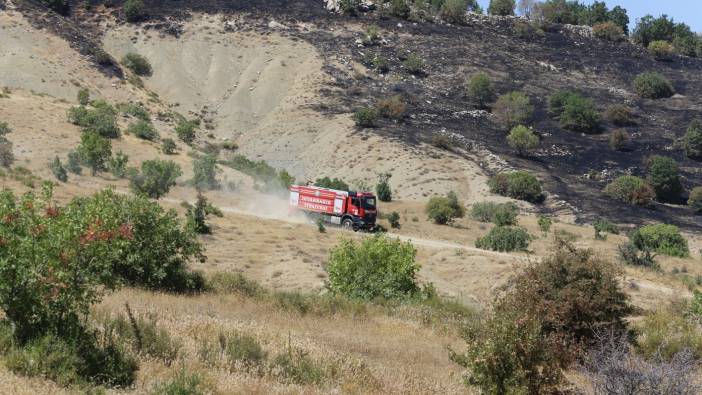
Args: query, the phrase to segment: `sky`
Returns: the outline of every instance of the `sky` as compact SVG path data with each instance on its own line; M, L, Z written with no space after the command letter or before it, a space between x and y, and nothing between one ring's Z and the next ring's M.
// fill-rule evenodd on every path
M702 33L702 0L669 0L665 1L657 0L604 0L610 9L618 5L627 9L631 23L630 27L632 30L635 25L636 20L648 14L658 16L662 14L666 14L674 19L675 22L683 22L689 25L693 31ZM486 10L489 4L489 0L478 0L482 7ZM594 0L581 0L582 3L591 4Z

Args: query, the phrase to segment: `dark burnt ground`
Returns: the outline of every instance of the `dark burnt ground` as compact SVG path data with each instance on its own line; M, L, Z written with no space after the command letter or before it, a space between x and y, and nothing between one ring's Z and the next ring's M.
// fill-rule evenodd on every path
M533 39L521 39L514 35L511 21L473 22L465 26L410 22L393 18L380 18L376 12L352 17L327 13L321 0L161 0L146 2L150 17L145 24L153 28L165 28L188 18L191 12L245 16L240 29L253 29L266 33L270 18L292 26L299 22L311 23L316 27L308 31L294 29L281 32L311 42L327 60L326 70L336 81L321 92L327 100L322 112L347 113L393 94L402 93L410 102L408 116L400 123L381 121L378 127L358 132L374 133L413 145L430 140L432 135L441 130L459 134L466 140L487 148L518 168L528 169L539 174L550 194L568 202L579 210L579 219L588 221L600 216L622 223L640 223L650 220L674 223L691 230L702 230L702 218L693 216L684 205L658 205L652 210L629 206L603 196L601 191L609 180L624 172L645 176L644 161L649 155L660 154L674 157L680 164L685 188L702 184L701 163L685 158L678 142L692 118L702 115L702 60L679 57L672 62L656 62L641 48L628 44L617 44L583 37L567 30L555 31ZM530 159L517 158L505 143L506 133L487 116L472 117L467 111L474 110L463 94L466 77L479 70L490 74L500 94L521 89L528 94L536 108L534 127L542 136L542 149ZM562 89L575 89L592 98L602 112L610 105L626 103L637 109L638 125L626 129L631 138L628 152L614 152L608 146L608 135L614 127L603 122L603 133L587 135L562 130L546 111L548 95ZM653 101L636 98L631 85L636 75L646 71L657 71L670 79L681 97ZM389 60L390 71L384 75L370 70L368 78L354 78L349 64L363 62L364 54L382 54ZM349 27L377 24L386 43L370 47L360 47L355 41L362 36ZM425 77L412 76L402 67L402 60L410 51L425 59ZM85 22L85 13L73 10L71 19ZM109 8L120 19L119 8Z

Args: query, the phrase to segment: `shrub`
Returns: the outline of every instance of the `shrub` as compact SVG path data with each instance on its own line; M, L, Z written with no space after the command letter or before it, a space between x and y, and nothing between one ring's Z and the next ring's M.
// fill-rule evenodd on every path
M120 131L117 125L117 113L114 107L103 101L93 101L91 109L81 106L71 108L68 113L68 118L70 122L81 127L84 132L94 132L105 138L116 138L120 136Z
M609 106L605 112L605 118L610 122L616 126L622 127L635 125L635 114L633 110L629 107L624 105L613 105Z
M424 74L425 61L421 57L411 52L403 62L403 65L407 71L411 74L416 75L420 75ZM446 0L449 1L463 1L461 0Z
M114 177L121 178L125 178L127 171L127 165L129 157L121 151L119 151L109 160L108 167L109 170Z
M535 39L544 36L544 31L531 23L518 21L513 24L513 27L515 36L522 39Z
M615 23L607 21L609 22L598 23L593 26L593 32L594 36L600 39L616 42L624 41L625 35L624 30L620 26Z
M677 257L685 257L689 256L689 250L687 241L680 233L678 228L674 225L660 224L654 224L641 227L635 231L629 236L632 243L640 250L649 250L654 251L660 254Z
M349 191L350 189L348 184L339 178L335 178L331 179L328 177L322 177L324 178L319 178L315 181L314 185L320 187L338 190L345 191Z
M662 61L670 61L673 59L674 51L673 45L666 41L652 41L648 46L648 50L651 55L657 60Z
M378 101L376 106L381 116L397 120L401 120L404 116L406 111L407 106L400 95L395 95L388 98Z
M532 175L523 171L517 171L508 173L501 173L491 177L488 183L491 192L516 199L536 203L543 201L544 198L540 182Z
M145 15L144 4L142 0L126 0L123 6L125 17L128 22L135 22L141 20Z
M578 93L566 91L561 91L551 96L549 102L549 110L559 120L560 126L566 129L581 132L596 132L599 128L599 122L600 118L592 101L583 97Z
M151 141L157 140L159 136L158 133L151 123L147 121L140 120L129 125L127 131L132 134L139 138Z
M13 152L13 144L9 141L4 139L0 139L0 167L9 168L14 162L15 158Z
M618 257L623 263L627 265L643 267L658 270L659 266L655 261L655 257L650 249L640 250L631 242L618 246Z
M8 134L13 131L11 129L6 122L4 122L0 121L0 138L4 139L6 137L4 136Z
M538 219L538 225L542 232L547 233L549 232L552 225L552 219L548 217L544 216L539 216Z
M392 177L390 173L383 173L378 176L380 177L376 186L376 193L379 200L385 202L390 202L392 199L392 191L388 180Z
M659 200L668 200L677 198L683 190L678 171L678 166L676 161L669 157L655 155L648 160L648 173L647 180L654 190Z
M196 130L199 125L199 122L194 120L192 121L184 120L180 120L177 125L175 129L177 135L179 139L187 144L191 144L195 140L196 134Z
M141 163L141 172L135 172L130 175L130 187L134 193L143 195L154 199L158 199L169 192L171 187L176 185L176 179L182 175L182 169L173 161L157 160L148 160Z
M629 139L628 135L625 130L619 129L615 129L610 135L609 140L609 144L611 149L617 151L623 151L626 147L627 143Z
M77 98L78 102L81 106L85 106L89 104L90 98L90 94L88 89L87 88L83 88L78 91Z
M512 129L507 137L507 141L510 147L516 150L519 156L523 156L538 147L539 143L539 138L533 131L533 130L522 125L518 125Z
M77 149L82 162L91 169L93 176L98 172L106 170L108 162L112 156L111 146L111 142L97 133L88 131L81 134L81 142Z
M520 227L498 226L494 226L486 236L477 239L475 243L476 247L481 249L506 252L526 250L528 248L530 237L526 230Z
M216 177L217 165L216 158L211 155L201 155L193 161L193 175L192 184L199 190L211 190L219 188L219 183Z
M451 151L453 147L452 142L450 137L442 133L435 133L432 135L431 144L440 149L445 149L443 150Z
M645 46L648 46L650 42L658 40L670 41L673 39L675 32L675 23L665 15L655 19L652 15L646 15L639 20L632 34L634 41Z
M408 0L392 0L390 6L390 13L394 16L399 18L406 19L410 16L411 9L408 3Z
M653 189L647 182L640 178L635 176L620 176L607 185L604 191L605 194L614 199L638 206L647 207L651 206L655 197L655 192Z
M148 60L144 57L136 53L128 53L123 57L122 61L123 65L129 69L135 74L139 76L147 76L152 74L152 68Z
M477 73L470 78L467 85L467 96L475 103L477 107L483 109L488 108L490 103L494 102L496 96L490 80L486 73Z
M202 234L210 234L212 229L208 226L205 221L208 213L207 211L208 203L205 197L200 192L198 194L195 206L188 208L187 216L188 220L192 227L197 233Z
M602 233L619 234L619 229L612 223L605 219L597 219L593 224L595 232L595 239L600 240L606 240L606 236Z
M375 126L375 123L379 116L379 112L377 109L369 107L364 107L356 110L353 116L356 125L362 127L371 127Z
M53 161L49 163L49 167L56 179L62 182L67 182L68 178L67 172L60 160L58 156L56 156Z
M124 114L129 115L141 120L149 122L151 121L151 117L149 112L142 104L130 102L131 103L122 103L117 106Z
M243 296L255 298L266 295L266 289L264 288L256 282L248 279L240 273L217 272L209 279L208 288L212 289L216 292L223 293L236 293Z
M387 218L392 228L400 228L400 214L395 211L394 211L389 214Z
M692 189L689 195L688 204L692 210L693 209L696 214L702 214L702 187L696 187Z
M508 130L521 124L528 124L532 118L534 110L533 106L530 102L529 98L523 93L514 91L501 96L498 98L493 108L493 112L501 125Z
M174 140L170 138L166 138L162 140L162 142L161 149L164 154L168 155L172 155L176 153L177 147L177 146Z
M119 314L114 318L110 318L102 319L103 330L107 333L113 333L118 336L120 340L130 345L133 350L141 355L150 357L159 360L169 366L177 359L182 347L181 343L171 337L168 331L158 326L156 320L152 317L139 316L135 317L130 308L129 304L125 304L127 312L127 316Z
M446 224L451 222L456 218L462 218L465 214L465 208L458 200L457 195L452 191L447 194L447 197L432 197L426 205L425 210L429 218L438 224Z
M464 339L470 346L465 354L460 354L450 351L450 359L468 369L470 373L466 380L467 384L477 386L485 393L495 394L550 393L562 380L560 369L547 341L541 334L541 324L536 317L521 314L515 310L497 312L481 323L468 327L464 334Z
M344 240L331 251L329 263L327 270L329 274L329 288L332 292L359 299L370 300L380 297L385 298L403 298L415 294L418 290L415 280L415 275L419 268L415 262L416 250L409 241L404 243L397 239L389 239L381 235L377 235L371 238L367 238L358 243L351 240Z
M156 386L151 394L154 395L203 395L207 393L207 389L204 381L200 374L196 373L188 373L182 368L170 381L162 383Z
M472 219L482 222L491 222L499 226L517 225L517 217L519 210L516 204L512 203L479 202L472 205L470 214Z
M675 93L674 88L668 80L660 74L655 72L647 72L638 75L634 81L634 88L637 94L642 98L657 99L670 97Z
M68 158L66 167L68 171L74 174L80 175L82 172L81 159L80 154L76 151L73 150L68 152Z
M465 22L466 15L468 4L466 0L447 0L442 3L441 9L441 15L447 22L457 24L464 24Z
M242 155L234 155L232 158L225 162L226 165L232 168L250 176L256 180L268 181L274 179L276 176L276 169L271 166L262 160L258 161L252 161Z
M492 15L502 15L500 16L514 15L516 5L515 0L491 0L488 9L488 13Z
M659 355L666 360L670 360L677 354L685 350L691 351L694 358L698 359L702 357L702 337L697 324L685 317L684 312L678 311L672 307L660 309L646 316L636 327L638 334L636 345L637 350L646 357L651 358Z
M276 377L281 381L301 385L311 385L321 383L325 376L325 372L316 361L311 358L308 353L300 349L294 349L288 346L288 350L275 356L270 365L271 374Z
M684 146L685 152L688 157L698 159L702 159L702 121L699 119L694 119L690 124L686 132L684 139Z

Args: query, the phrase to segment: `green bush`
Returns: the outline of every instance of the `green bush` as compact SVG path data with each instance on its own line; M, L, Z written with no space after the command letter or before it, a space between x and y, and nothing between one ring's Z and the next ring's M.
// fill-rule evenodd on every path
M519 227L499 226L494 226L486 236L477 239L475 243L476 247L481 249L506 252L526 250L527 249L531 238L525 229Z
M637 94L642 98L657 99L671 97L675 92L671 83L664 77L660 74L655 72L647 72L638 75L634 81L634 88Z
M271 166L262 160L258 161L252 161L242 155L235 155L225 162L226 165L232 168L250 176L256 180L267 181L274 179L276 176L276 169Z
M523 171L517 171L508 173L501 173L491 177L488 183L491 192L496 194L534 203L542 202L544 198L540 182L532 175Z
M82 172L81 159L80 154L76 151L73 150L68 152L68 158L66 167L68 171L74 174L80 175Z
M86 88L82 88L78 91L77 98L78 102L81 106L85 106L89 104L90 98L90 94L88 89Z
M538 217L538 225L542 232L547 233L549 232L553 222L551 218L542 215Z
M329 177L322 177L324 178L319 178L315 181L314 185L320 187L338 190L345 191L349 191L349 185L341 179L337 178L330 179Z
M507 137L507 141L510 147L516 150L519 156L523 156L538 147L539 143L539 138L533 131L533 130L522 125L518 125L512 129Z
M624 30L620 26L613 22L609 22L598 23L593 26L593 32L594 36L600 39L609 41L618 42L625 40L625 35Z
M685 317L684 312L678 311L674 308L670 307L658 310L645 316L635 327L637 335L636 344L636 349L645 356L649 358L659 355L668 361L677 353L686 349L690 350L696 359L702 358L702 335L697 324Z
M677 163L673 158L656 155L648 159L648 172L647 181L653 188L658 199L665 201L677 198L682 193L683 189L679 174Z
M688 204L693 211L697 214L702 214L702 187L697 187L693 188L689 195Z
M413 53L410 53L407 57L403 62L404 67L410 74L417 75L423 75L425 72L425 63L424 59ZM463 1L461 0L447 0L450 1Z
M610 197L627 203L644 207L648 207L652 205L655 197L655 192L651 186L644 180L635 176L619 176L606 186L604 193Z
M679 229L675 225L659 224L655 224L642 227L631 233L629 237L632 243L640 250L651 250L663 255L678 257L685 257L689 256L689 250L687 241L680 233Z
M395 211L394 211L389 214L387 218L392 228L400 228L400 214Z
M128 133L132 134L139 138L151 141L156 141L159 137L158 133L152 124L147 121L139 120L129 125L128 130L127 128Z
M144 57L136 53L128 53L123 57L122 61L123 65L129 69L135 74L139 76L147 76L152 74L152 68L148 60Z
M606 240L607 236L602 233L619 234L619 230L617 226L605 219L597 219L593 224L595 232L595 239L600 240Z
M392 177L390 173L383 173L378 176L380 177L376 186L376 193L379 200L383 202L388 202L392 201L392 191L388 180Z
M381 235L365 239L358 243L351 240L342 240L340 244L332 249L327 270L329 274L329 288L332 292L354 298L369 300L377 298L404 298L416 294L419 289L415 281L415 275L419 268L415 261L416 249L408 242L404 243L397 239L389 239Z
M425 211L428 217L437 224L447 224L452 222L456 218L462 218L465 214L465 210L462 204L458 200L457 195L452 191L445 197L440 197L436 196L431 198L425 207Z
M498 121L505 129L509 130L519 125L524 125L529 123L533 116L534 108L529 99L524 93L515 91L500 96L493 107L493 112Z
M166 138L162 140L162 142L161 149L164 154L168 155L172 155L176 153L177 147L177 146L174 140L170 138Z
M211 190L219 188L219 183L216 177L217 167L217 162L215 157L211 155L201 155L193 161L193 175L192 184L199 190Z
M171 187L176 185L176 179L182 175L182 169L173 161L159 160L148 160L141 163L141 172L133 172L130 176L130 187L134 193L150 197L154 199L158 199L168 193Z
M364 107L356 110L353 116L356 125L362 127L373 127L379 116L379 112L377 109L370 107Z
M459 24L464 24L466 20L466 13L468 8L468 4L466 0L445 0L441 7L441 15L443 19L450 23Z
M635 119L635 115L634 111L630 107L623 105L613 105L609 106L605 112L605 118L610 122L616 126L623 127L628 126L632 126L636 124Z
M635 245L630 241L618 247L618 255L620 260L627 265L635 266L659 270L660 268L655 259L654 253L649 249L641 250Z
M112 156L111 145L111 141L94 132L85 131L81 135L81 142L77 149L78 154L80 155L81 161L83 163L91 169L93 175L97 174L98 172L106 170L110 159Z
M58 156L56 156L53 161L49 163L49 167L56 179L62 182L68 182L68 176L67 172L65 168L61 162Z
M562 91L552 95L549 100L549 110L559 121L561 127L570 130L589 133L598 131L600 118L592 101L583 97L576 92Z
M83 106L73 107L68 111L68 121L81 127L84 132L93 132L105 138L116 138L120 136L120 131L117 125L117 111L110 105L103 101L93 101L92 108L89 109Z
M476 73L469 79L467 86L467 96L475 103L478 108L485 109L495 100L496 96L490 80L486 73Z
M517 221L517 217L519 210L516 204L512 203L477 202L472 205L470 215L472 219L482 222L491 222L499 226L516 225Z
M102 327L105 332L115 334L124 343L129 345L137 353L160 361L169 366L176 361L180 353L182 344L171 336L167 330L158 326L156 321L153 317L135 316L127 303L127 317L120 314L113 318L109 318L101 320Z
M198 195L195 206L190 207L188 208L187 217L189 222L196 233L201 234L210 234L211 230L209 226L205 222L207 214L208 203L205 197L199 192Z
M488 13L492 15L502 15L500 16L514 15L516 5L515 0L490 0L488 9Z
M128 102L130 103L122 103L117 106L119 110L123 113L144 121L151 122L151 117L149 112L142 104L138 103Z
M179 139L187 144L191 144L195 140L196 134L196 130L199 126L199 122L195 120L187 121L189 120L180 120L177 125L175 129L177 135Z
M648 46L648 50L651 55L657 60L662 61L672 61L675 51L673 45L666 41L657 40L659 41L652 41Z
M126 20L129 22L135 22L140 20L145 17L144 4L142 0L126 0L124 3L123 8Z
M699 119L694 119L690 124L686 132L684 139L684 146L685 152L688 157L698 159L702 159L702 121Z
M666 15L656 18L650 15L646 15L639 20L632 34L634 41L647 47L651 42L659 40L670 42L687 38L694 38L694 34L687 25L682 23L677 24Z
M625 130L620 129L616 129L610 134L609 139L609 145L612 150L618 151L622 151L626 148L629 137Z

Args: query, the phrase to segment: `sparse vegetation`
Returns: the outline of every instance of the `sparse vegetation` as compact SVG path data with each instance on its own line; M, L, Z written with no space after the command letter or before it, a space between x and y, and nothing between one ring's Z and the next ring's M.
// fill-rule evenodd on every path
M381 173L378 178L378 182L376 185L376 191L377 197L380 201L384 202L388 202L392 201L392 191L389 182L391 175L390 173Z
M13 146L10 141L0 137L0 167L10 168L14 162Z
M702 357L702 334L699 330L699 324L691 320L681 308L674 306L660 308L645 316L643 320L636 325L636 331L638 335L636 343L636 349L647 358L653 358L659 356L668 361L672 360L675 355L686 350L690 352L693 358L698 359Z
M343 240L331 251L329 263L327 270L329 274L329 288L332 292L341 294L353 298L371 300L379 297L388 299L409 297L420 290L415 282L415 275L419 268L415 262L416 250L410 243L377 235L357 243L351 240Z
M199 126L199 122L195 120L188 120L182 119L179 120L175 129L177 135L179 139L187 144L191 144L195 140L196 134L196 130Z
M655 192L658 199L664 201L675 199L680 195L683 189L679 174L677 161L669 157L655 155L648 160L647 168L648 172L647 180Z
M612 123L613 125L621 127L632 126L636 124L635 119L635 115L634 111L630 107L623 105L613 105L609 106L605 112L605 119Z
M59 157L55 156L54 160L49 163L49 167L53 174L56 179L62 182L68 182L68 176L67 172L65 168L61 162Z
M693 188L689 195L688 204L693 211L697 214L702 214L702 187L697 187Z
M613 198L627 203L644 207L648 207L652 205L655 197L655 192L651 186L644 180L639 177L633 176L619 176L606 186L604 193Z
M467 86L467 95L475 104L477 108L484 109L488 108L491 103L494 102L496 97L492 83L486 73L476 73L469 79Z
M625 130L619 129L615 129L610 135L609 140L609 144L611 149L617 151L623 151L626 147L629 139L628 135Z
M430 220L437 224L446 224L450 223L457 218L462 218L465 214L465 208L458 200L457 196L454 192L450 192L446 197L435 196L430 199L425 208L425 212Z
M134 193L144 195L154 199L158 199L168 193L171 187L175 185L177 178L182 175L182 171L178 165L172 161L160 160L148 160L141 163L141 172L133 170L130 175L130 187Z
M656 60L661 61L670 61L673 59L675 52L674 48L672 44L666 41L659 40L651 42L648 46L648 51Z
M410 74L417 75L423 75L425 72L425 61L420 57L416 54L410 53L403 62L404 67ZM461 1L463 0L447 0L447 2Z
M128 102L130 103L121 103L117 105L117 108L124 114L137 118L137 119L149 122L151 121L151 117L149 111L140 103Z
M217 161L215 157L211 155L201 155L193 160L193 175L192 184L199 190L211 190L219 188L219 183L216 177L217 169Z
M491 192L496 194L534 203L542 202L544 198L540 182L532 175L523 171L516 171L508 173L501 173L491 177L488 183Z
M534 108L529 99L524 93L515 91L500 96L493 107L493 112L500 125L509 130L519 125L525 125L529 123L533 116Z
M550 230L553 222L551 218L546 216L542 215L538 217L538 225L540 229L543 233L548 233Z
M595 232L595 236L594 236L596 240L606 240L606 233L613 234L619 234L619 230L617 226L605 219L597 219L593 224Z
M507 137L507 141L510 147L516 150L519 156L525 156L539 146L539 138L533 131L533 130L522 125L518 125L512 129Z
M129 125L127 132L136 136L137 137L145 140L154 141L158 140L159 136L156 130L150 122L142 120L139 120Z
M673 95L675 91L671 83L664 77L660 74L655 72L647 72L638 75L634 81L634 89L639 96L643 98L654 99L667 98Z
M397 120L401 120L405 115L407 107L406 103L402 99L401 95L395 95L388 98L384 99L378 101L376 107L380 115L384 117L393 119Z
M702 159L702 121L699 119L694 119L690 124L687 129L684 139L684 146L685 152L687 157L697 159Z
M443 19L450 23L459 24L464 24L468 7L468 2L465 0L446 0L442 2L441 9L441 15Z
M514 15L516 6L515 0L491 0L488 9L488 13L492 15L499 15L501 16Z
M152 69L151 65L148 60L143 56L132 52L125 55L122 60L122 64L131 71L138 76L147 76L152 74Z
M472 219L482 222L491 222L498 226L505 226L516 225L517 221L517 216L519 213L519 209L516 204L512 203L477 202L472 205L470 215Z
M607 21L609 22L598 23L593 26L593 33L595 37L605 40L615 42L619 42L624 40L625 38L624 30L620 26L613 22Z
M78 103L82 106L86 106L89 104L90 98L90 94L88 89L86 88L82 88L78 91L77 95L77 99Z
M362 127L373 127L379 116L379 112L377 109L370 107L363 107L355 111L353 118L357 126Z
M389 223L392 228L400 228L400 214L395 211L394 211L389 214L387 218Z
M176 153L177 147L177 146L174 140L170 138L166 138L162 140L161 149L164 154L168 155L172 155Z
M524 228L519 227L501 226L494 226L487 235L476 240L475 245L478 248L489 250L507 252L526 250L528 247L531 237Z
M79 176L82 172L81 159L80 155L77 151L72 150L68 154L67 164L66 167L68 171Z

